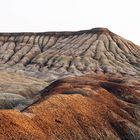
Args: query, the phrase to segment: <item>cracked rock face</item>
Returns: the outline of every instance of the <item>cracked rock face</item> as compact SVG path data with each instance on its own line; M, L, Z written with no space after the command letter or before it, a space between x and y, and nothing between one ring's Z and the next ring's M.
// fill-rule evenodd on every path
M0 69L5 71L14 72L35 77L44 79L48 81L53 81L57 79L71 75L80 75L94 73L116 73L134 75L140 75L140 47L129 41L113 33L107 29L101 28L95 28L95 29L83 31L75 32L61 32L39 33L13 33L5 34L7 33L0 34Z

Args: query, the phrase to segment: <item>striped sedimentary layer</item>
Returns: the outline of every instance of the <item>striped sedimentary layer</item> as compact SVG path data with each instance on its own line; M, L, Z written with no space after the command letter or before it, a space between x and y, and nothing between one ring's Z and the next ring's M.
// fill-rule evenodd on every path
M96 28L94 29L76 32L63 32L29 33L0 33L0 69L18 73L32 76L45 79L45 80L50 81L64 77L68 75L79 75L91 73L116 73L134 75L140 75L140 47L129 41L113 33L107 29L101 28Z
M36 100L38 96L38 92L47 86L47 83L40 79L35 78L27 76L21 75L14 73L0 72L0 109L18 109L20 110L31 104Z

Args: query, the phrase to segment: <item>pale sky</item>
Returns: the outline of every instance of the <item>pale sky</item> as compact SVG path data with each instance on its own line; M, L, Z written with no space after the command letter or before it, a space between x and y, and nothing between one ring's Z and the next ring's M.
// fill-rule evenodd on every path
M97 27L105 27L127 39L128 39L139 45L140 45L140 0L0 0L0 32L35 32L58 31L71 31L89 29Z

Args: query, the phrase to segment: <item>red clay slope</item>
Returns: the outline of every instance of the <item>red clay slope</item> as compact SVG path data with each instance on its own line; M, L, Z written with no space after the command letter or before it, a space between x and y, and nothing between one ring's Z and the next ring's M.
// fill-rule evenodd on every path
M140 81L133 78L124 77L115 78L118 77L110 76L86 75L87 76L75 77L71 77L60 80L53 83L48 87L41 92L41 98L40 100L23 111L21 113L16 111L0 111L0 138L3 140L20 140L18 139L28 140L82 140L80 139L87 140L91 139L100 140L120 140L118 139L127 140L140 140L140 93L139 95L140 87Z

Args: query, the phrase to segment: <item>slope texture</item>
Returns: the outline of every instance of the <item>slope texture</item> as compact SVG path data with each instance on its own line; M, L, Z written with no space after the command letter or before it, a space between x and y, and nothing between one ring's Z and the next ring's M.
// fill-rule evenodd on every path
M25 74L45 79L48 81L50 81L69 75L79 75L91 73L115 73L128 74L135 75L140 74L140 47L129 41L113 33L107 29L101 28L95 28L95 29L76 32L61 32L39 33L18 33L0 34L0 69Z
M112 140L139 140L140 138L140 81L133 78L119 77L118 78L111 76L111 77L87 75L88 76L66 78L62 80L59 80L53 83L48 87L41 91L40 94L41 98L39 100L22 111L22 113L13 113L16 111L11 111L12 115L7 111L1 111L0 120L2 121L0 129L0 137L2 137L6 140L12 140L13 137L18 140L18 136L28 140L39 140L37 139L54 140L52 139L58 140L62 139L79 140L83 139L86 140L92 139L99 140L105 140L103 139ZM10 130L13 127L19 128ZM28 124L26 127L27 122L28 120Z

